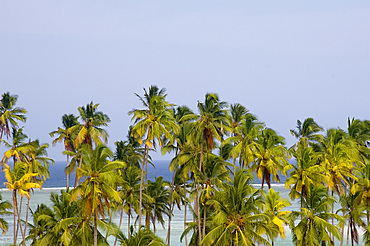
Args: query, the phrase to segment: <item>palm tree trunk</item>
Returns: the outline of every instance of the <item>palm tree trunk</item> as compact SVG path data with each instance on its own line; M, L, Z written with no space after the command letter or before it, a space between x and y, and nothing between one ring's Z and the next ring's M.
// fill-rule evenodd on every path
M184 180L184 193L185 201L184 216L184 230L186 229L186 225L187 213L187 195L186 190L185 177ZM187 235L186 233L185 235L185 240L186 246L188 246Z
M199 182L197 183L196 194L196 200L198 205L197 210L198 228L198 237L199 245L201 244L202 238L201 229L201 225L200 220L201 222L200 214L199 197ZM200 173L202 170L203 152L203 140L204 138L202 136L201 147L200 154L199 169Z
M170 239L171 227L171 223L172 215L174 207L173 198L173 193L174 189L173 188L175 180L175 171L173 171L173 174L171 186L170 201L170 208L169 219L168 226L167 241L166 239L168 246L170 246Z
M146 211L146 216L145 214L146 218L145 219L146 223L145 223L147 228L150 229L150 212L148 211ZM153 229L154 231L154 228Z
M18 232L18 227L19 225L23 241L22 242L23 245L26 246L25 241L25 236L21 226L21 217L20 219L21 215L18 212L18 207L16 195L16 191L14 189L13 192L13 204L15 201L15 208L17 208L13 211L16 211L18 223L17 226L17 230ZM14 240L16 246L17 234L16 232ZM20 208L22 205L21 203Z
M131 219L131 211L129 208L128 215L128 238L132 237L131 236L131 231L130 229L131 225L131 221L130 223Z
M335 244L334 233L333 235L330 231L330 236L333 242L333 246L335 246ZM334 202L332 205L332 214L334 214ZM333 198L334 196L334 188L333 188L332 192L331 196L332 195ZM334 227L334 217L332 217L332 224Z
M16 194L16 190L13 190L13 220L14 226L13 231L14 241L14 245L17 245L17 239L16 230L18 226L18 224L16 222L16 217L18 217L17 199Z
M350 229L348 224L347 233L347 246L349 245L349 235Z
M141 176L140 186L139 201L139 226L138 231L139 231L141 227L142 213L142 196L144 177L144 172L145 162L147 162L147 159L148 147L145 143L144 153L143 164L142 163Z
M204 211L203 216L203 234L202 238L206 237L205 236L206 222L206 208L207 210L206 204L206 200L205 200L203 208L204 209L203 213Z
M122 222L123 215L124 209L122 208L120 215L120 217L118 229L120 230ZM117 241L118 237L116 236L114 244L114 246L116 246Z
M22 208L23 200L23 196L21 196L19 209L18 214L19 217L21 217ZM16 237L18 237L18 233L19 229L21 226L21 224L19 223L17 223L16 234L15 233Z
M94 246L97 246L97 240L98 242L97 237L98 236L97 233L98 235L97 228L97 209L95 209L94 214Z
M186 179L184 176L184 185L183 183L184 187L184 230L186 229L187 215L187 196L186 183ZM185 240L186 246L188 246L187 237L186 233L185 235Z
M233 158L233 174L235 177L236 167L236 158Z
M67 182L66 185L67 191L69 188L69 182L70 172L68 172L68 174L66 176L67 180L65 181ZM69 164L69 155L67 155L67 167Z
M108 209L109 223L107 224L111 225L113 213L113 209ZM107 229L106 235L105 239L106 237L106 241L108 237L108 232L109 232Z
M27 205L26 218L24 231L24 235L26 235L26 231L28 223L29 210L30 198L31 197L27 197L28 201L27 199Z
M201 231L200 214L199 197L199 183L197 183L196 188L196 197L194 202L194 206L196 210L197 216L198 232L198 243L199 243L198 245L202 244L201 243L202 238L201 237Z

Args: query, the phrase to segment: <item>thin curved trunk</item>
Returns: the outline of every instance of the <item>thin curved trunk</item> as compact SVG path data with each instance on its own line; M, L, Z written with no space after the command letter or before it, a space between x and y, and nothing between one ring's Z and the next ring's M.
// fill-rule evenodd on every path
M349 245L349 237L350 229L348 224L347 233L347 245Z
M171 226L171 221L174 208L173 197L174 188L173 188L175 180L175 171L173 171L173 174L171 186L170 201L170 209L169 218L168 227L167 240L168 246L170 246L170 242Z
M142 196L144 177L144 172L145 162L147 162L148 148L149 147L145 144L144 152L143 165L142 163L141 174L140 188L139 197L139 226L138 231L140 230L142 221Z
M187 197L186 186L185 177L184 180L184 193L185 201L184 216L184 230L186 229L186 225L187 211ZM186 246L188 246L187 235L186 233L185 235L185 240Z
M202 240L201 227L200 209L199 200L199 181L197 184L196 195L196 199L198 206L197 205L197 210L198 228L198 237L199 245L200 245ZM202 169L203 153L203 139L202 137L201 146L200 155L199 170L201 173Z
M203 218L203 234L202 238L206 237L205 236L206 222L206 211L207 207L206 206L206 201L208 200L205 200L203 208L204 209Z
M13 217L14 221L13 219L14 226L13 231L14 241L14 245L17 245L17 239L16 230L18 226L17 221L16 223L16 219L18 216L18 210L17 203L16 190L13 190Z
M97 215L98 217L97 209L95 209L94 214L94 246L97 246L97 240L98 242L97 237L97 233L98 235L97 228Z
M118 229L120 230L122 222L124 209L122 208L120 215L120 217ZM117 241L118 237L116 236L114 244L114 246L116 246Z
M27 205L26 218L24 231L24 235L26 235L26 231L28 223L29 209L30 201L30 197L27 197L28 201L27 199Z
M113 213L113 209L109 209L111 210L108 209L109 220L109 223L107 224L111 225ZM107 229L106 236L105 238L108 239L108 232L109 232Z
M131 211L129 208L128 215L128 237L130 240L131 234L131 229L130 231L131 224L130 220L131 222Z
M335 242L334 233L333 235L330 231L330 236L333 242L333 246L335 246ZM332 214L334 214L334 202L332 205ZM334 217L332 217L332 224L334 227ZM332 192L333 193L331 194L333 198L334 196L334 188L333 188Z
M18 205L16 197L16 192L17 191L13 190L13 199L15 198L15 202L16 210L15 210L17 214L18 220L17 218L18 222L17 229L18 231L18 227L19 225L23 241L22 242L23 245L26 246L25 241L25 237L24 233L22 229L21 222L20 214L19 214L17 209L18 207ZM15 234L15 240L14 238L15 244L16 245L17 234L16 236ZM20 208L22 205L23 204L20 204ZM14 204L14 199L13 202ZM15 192L15 196L14 195Z
M21 196L19 209L18 214L20 218L21 216L22 208L23 200L23 196ZM21 226L20 222L19 224L18 222L16 230L16 235L15 233L16 237L18 237L18 233L19 229Z

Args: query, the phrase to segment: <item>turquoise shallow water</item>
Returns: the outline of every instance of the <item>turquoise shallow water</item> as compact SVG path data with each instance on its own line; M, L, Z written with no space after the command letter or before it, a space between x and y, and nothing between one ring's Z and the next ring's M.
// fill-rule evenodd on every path
M30 207L33 211L36 208L37 204L43 203L49 206L51 205L50 196L51 192L59 193L66 181L64 171L64 162L57 162L55 166L51 167L51 178L42 190L35 190L32 195ZM180 243L180 237L184 229L184 209L181 210L175 209L171 225L171 245L176 246L181 246L185 245L185 242ZM160 161L156 163L157 169L150 168L148 172L149 179L153 180L157 176L163 176L166 180L171 180L171 174L168 170L168 161ZM7 235L0 235L0 245L9 245L12 243L13 233L13 216L8 216L4 218L9 222L9 229ZM279 238L275 241L275 245L279 245L284 246L293 245L290 229L287 227L285 232L286 236L285 240ZM280 192L282 197L287 198L289 191L285 189L283 184L272 184L275 191ZM163 229L159 223L156 227L156 234L165 240L167 234L167 230ZM3 200L12 201L11 192L3 188L2 192ZM292 201L292 205L285 209L290 211L299 210L299 204L297 199L296 201ZM127 217L125 217L121 228L126 235L127 229ZM119 224L119 215L117 214L114 218L114 223ZM189 214L189 208L188 211L187 222L192 221L192 217ZM1 185L4 182L3 177L0 176ZM260 184L256 184L256 188L260 188ZM111 239L113 245L113 239ZM358 245L364 245L363 243ZM345 240L345 245L347 245ZM71 184L73 184L72 180ZM165 225L166 229L167 225Z

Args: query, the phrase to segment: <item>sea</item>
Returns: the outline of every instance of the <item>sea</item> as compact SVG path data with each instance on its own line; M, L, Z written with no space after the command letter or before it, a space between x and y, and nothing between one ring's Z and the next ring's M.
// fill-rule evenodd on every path
M38 204L43 203L48 206L51 206L50 196L51 192L58 193L66 187L66 177L64 170L67 162L57 161L55 164L50 166L50 178L45 181L42 190L36 190L31 194L30 209L35 210ZM184 209L180 210L176 208L171 223L171 246L185 246L185 241L180 241L181 234L184 230ZM164 180L171 181L172 175L168 168L170 161L164 160L160 160L156 161L153 161L154 166L148 165L148 179L153 181L157 177L162 176ZM0 246L13 244L13 215L6 215L2 217L9 223L9 228L7 233L0 236ZM285 227L285 231L286 239L279 238L275 240L274 245L283 246L293 246L292 237L289 227ZM281 175L281 183L274 183L272 186L276 192L280 192L282 197L289 199L289 191L285 189L284 183L285 177ZM4 184L5 180L3 172L0 172L0 184L3 201L5 200L12 201L11 192L6 189ZM167 235L167 223L164 228L158 223L156 226L156 235L157 235L165 240ZM284 209L286 210L291 211L298 211L300 207L298 200L291 201L292 205ZM121 229L127 236L127 215L123 220ZM253 185L257 188L261 188L261 183L256 177ZM191 223L192 219L189 208L187 214L187 221ZM118 214L112 219L118 226L119 220L119 215ZM73 187L74 181L74 175L71 175L70 183ZM110 244L113 245L114 239L109 237ZM344 245L346 245L347 240L344 238ZM20 234L18 242L22 241ZM28 218L31 223L33 218ZM365 245L361 243L357 245ZM188 234L188 239L191 237Z

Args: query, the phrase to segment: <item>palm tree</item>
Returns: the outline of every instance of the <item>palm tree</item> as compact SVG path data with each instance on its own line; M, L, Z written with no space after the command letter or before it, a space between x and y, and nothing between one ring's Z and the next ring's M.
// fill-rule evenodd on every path
M293 234L293 240L297 246L306 246L327 245L333 245L333 241L330 237L329 233L331 234L339 240L341 240L340 228L328 222L329 218L334 218L341 222L343 217L329 212L334 202L334 198L328 195L327 189L322 186L311 186L310 189L312 189L308 194L300 211L292 211L290 218L290 223ZM300 218L300 221L295 219Z
M265 245L269 245L269 242L261 235L264 234L271 237L271 227L268 226L270 220L268 216L260 212L263 205L263 200L259 190L255 189L251 186L252 176L246 173L246 170L242 169L236 172L234 179L231 183L224 183L220 189L212 198L208 203L216 209L213 215L213 228L205 237L202 241L202 245L241 245L245 246L250 245L255 245L254 241Z
M351 187L351 194L354 195L356 194L356 199L355 197L354 203L356 207L363 206L366 210L366 215L367 221L366 225L370 225L370 164L366 163L365 167L362 170L356 177L357 177L357 179Z
M241 123L244 119L245 118L248 111L245 107L237 103L235 104L231 104L230 107L230 114L228 115L229 120L229 124L231 128L231 131L232 137L236 137L237 141L234 141L234 145L235 147L238 143L239 138L238 140L239 135L241 138L242 134L240 127ZM234 156L233 164L234 166L234 174L236 171L236 157Z
M199 111L200 116L198 120L194 123L193 134L193 141L196 141L196 143L200 143L199 160L199 172L204 172L203 166L204 152L204 144L206 147L206 151L211 152L215 147L214 143L215 139L221 142L222 140L222 136L227 129L228 129L227 112L224 108L227 106L227 102L220 101L218 95L213 93L208 93L205 95L205 99L204 103L198 102L197 106ZM197 213L198 225L199 245L204 235L202 236L200 224L200 210L198 202L199 200L199 190L200 186L199 181L201 180L196 180L197 184L196 189L196 193L195 202L194 206Z
M54 137L56 135L58 136L53 140L52 144L54 145L58 142L64 141L64 147L66 151L75 152L74 141L75 136L73 135L72 128L73 126L78 125L77 117L76 117L72 114L66 115L68 114L64 114L62 117L63 128L59 127L58 128L58 129L50 133L50 137ZM66 168L65 170L67 178L67 182L66 186L68 190L69 187L69 182L71 171ZM69 159L70 155L67 154L67 167L69 164Z
M120 233L119 236L120 246L148 246L146 245L155 246L165 246L165 244L162 239L161 239L154 234L150 229L146 228L141 228L138 232L133 234L130 238L126 238L123 233Z
M26 161L26 156L30 149L30 148L29 144L24 141L27 139L27 135L23 133L23 129L21 127L20 129L12 128L12 142L10 143L4 140L1 140L5 145L9 149L5 152L1 162L2 168L7 163L9 159L12 159L14 166L17 162Z
M178 127L174 120L171 108L173 105L167 102L164 88L160 90L157 86L151 86L148 91L148 93L144 87L144 97L142 97L137 94L136 95L142 102L145 109L135 109L129 112L129 115L132 115L132 119L135 123L135 125L132 129L132 135L138 140L140 144L144 143L144 153L140 186L140 207L142 206L142 195L144 179L144 169L147 175L147 165L149 157L149 149L156 146L155 141L156 139L160 146L163 146L161 139L163 135L172 142L173 140L173 132L177 133ZM142 213L140 208L139 212L139 229L141 226L141 221Z
M291 148L291 152L296 161L296 164L290 164L285 167L285 173L287 170L291 170L285 182L285 188L291 190L289 194L291 200L301 197L301 206L303 206L303 199L306 199L309 194L311 186L321 184L327 181L324 171L325 171L324 167L320 165L318 161L319 155L318 153L314 151L312 147L307 147L299 151L292 149Z
M80 146L78 145L85 144L92 145L94 141L95 145L103 144L102 143L101 137L106 144L108 138L108 134L106 130L100 127L107 126L110 121L109 116L100 111L97 111L99 104L94 104L91 102L85 106L87 107L83 106L79 107L78 109L82 123L71 127L71 132L76 131L78 133L74 141L75 147Z
M334 193L335 192L339 195L344 194L346 189L352 182L352 180L357 180L353 173L354 162L358 166L362 165L361 159L358 158L354 144L354 142L347 139L347 135L343 130L339 129L329 129L326 136L325 140L321 144L322 151L320 159L327 172L328 180L327 185L330 190Z
M119 169L119 173L120 177L119 187L120 187L118 191L122 201L121 207L120 218L118 227L120 230L121 226L123 217L123 212L125 212L128 218L127 223L127 234L130 238L131 219L134 213L138 214L139 209L139 202L137 198L139 196L140 178L140 174L141 172L139 168L133 165L123 169ZM118 237L116 237L114 245L116 245Z
M170 171L173 173L172 180L170 188L170 210L168 223L167 242L168 246L170 246L171 232L171 226L172 216L176 200L178 204L180 197L178 194L183 193L186 194L186 190L179 193L178 185L182 184L182 185L186 186L186 182L183 180L187 180L186 175L182 173L180 165L177 158L183 149L189 139L187 137L191 129L190 122L196 119L198 117L186 106L179 106L175 109L173 109L174 118L180 129L177 134L174 134L174 139L173 144L167 141L166 145L162 147L162 154L173 151L175 152L175 156L172 160L169 167ZM184 220L186 221L186 217Z
M122 202L118 192L112 187L116 187L117 175L115 172L116 169L124 167L125 163L118 161L109 162L108 158L113 158L113 152L107 147L103 145L97 145L95 149L92 149L90 145L86 145L81 148L83 162L81 166L77 168L77 180L82 178L85 180L77 186L72 192L71 201L75 201L78 197L81 199L82 207L82 213L88 217L86 218L93 218L94 222L94 246L97 246L98 240L98 232L97 227L98 219L100 222L100 217L104 217L104 207L103 202L109 208L109 200L113 200L117 202Z
M18 124L17 121L25 122L26 120L26 116L24 115L28 112L25 109L17 107L14 107L17 101L18 97L17 95L12 95L11 96L9 92L5 92L7 93L2 94L2 97L0 101L0 139L2 139L4 134L8 139L11 135L11 128L18 128Z
M34 223L30 227L28 239L32 240L31 245L63 245L67 246L72 244L72 238L77 230L77 228L80 223L82 218L80 213L81 209L77 202L71 202L71 191L66 191L62 190L60 195L52 192L50 199L52 203L52 207L50 208L43 204L38 205L37 209L33 213Z
M275 131L269 128L265 128L267 129L262 130L258 136L257 143L255 146L255 151L254 153L257 159L255 166L258 178L262 181L261 189L263 189L264 183L265 182L267 183L269 190L271 187L271 174L274 181L280 182L279 171L282 171L288 163L288 153L284 145L285 142L283 137L278 135Z
M17 192L23 197L25 196L30 199L30 190L36 188L41 188L40 184L33 182L33 177L37 176L37 173L31 173L29 169L30 169L28 163L22 162L17 162L14 166L14 168L12 168L6 164L3 165L5 166L4 170L6 182L4 183L9 190L12 191L13 205L13 221L14 229L13 233L14 237L14 245L16 245L17 239L17 232L19 227L21 232L23 240L23 245L25 245L25 232L22 228L21 221L21 215L20 210L22 202L18 208ZM27 224L28 215L26 218L26 222Z
M0 215L12 214L11 213L9 210L13 207L9 201L4 201L3 202L1 192L0 195ZM7 234L6 233L8 229L8 223L5 219L1 218L0 219L0 229L2 230L3 234Z
M292 135L298 139L298 143L294 145L293 146L293 147L304 148L308 147L310 143L315 143L320 141L323 140L323 136L321 134L317 134L322 131L323 131L323 128L318 125L314 120L313 118L306 118L303 122L303 123L299 120L297 120L297 123L296 130L292 129L290 131Z
M288 225L289 224L288 217L289 213L290 215L290 211L280 211L286 207L291 205L291 203L286 199L282 199L279 192L276 193L273 189L270 189L268 193L265 197L265 206L264 213L271 218L271 225L278 228L278 233L283 240L285 238L285 234L284 225ZM277 237L277 234L272 237L275 238ZM274 241L272 239L272 245L274 245ZM271 230L274 231L276 230Z
M225 140L224 144L233 143L234 145L233 149L230 151L230 155L234 158L239 158L239 167L242 168L250 167L251 163L255 162L255 156L254 152L256 148L257 138L264 126L264 123L258 122L256 116L249 113L247 113L241 123L239 127L240 133L236 136L231 136Z
M145 190L145 194L147 195L147 199L144 199L143 205L145 213L146 219L146 227L150 229L150 221L153 225L153 232L156 233L156 222L159 222L164 228L165 219L164 221L163 215L169 216L170 209L169 206L169 191L167 188L169 185L167 181L163 181L163 177L157 177L155 181L153 182L149 180Z
M40 143L39 139L37 139L33 141L29 141L30 150L27 155L28 163L30 163L30 171L34 173L38 173L39 174L38 179L39 177L38 181L41 183L50 177L49 167L50 165L55 163L53 159L47 157L47 148L50 146L47 144L40 144Z
M207 211L207 201L211 199L218 189L216 188L221 186L223 182L226 182L230 180L230 176L228 171L226 167L230 163L226 163L222 158L212 154L207 154L207 160L204 164L204 172L202 176L203 190L201 193L200 200L201 204L203 204L203 236L204 238L206 233Z
M361 206L361 204L356 204L356 199L360 192L358 192L354 194L350 193L345 196L341 196L340 198L341 208L336 212L342 212L348 228L347 233L347 246L349 243L349 238L351 238L351 242L352 246L354 245L354 243L358 244L359 242L359 233L357 229L357 225L362 226L366 228L366 225L362 219L364 215L365 206ZM342 233L342 237L343 237L344 231L343 229Z

